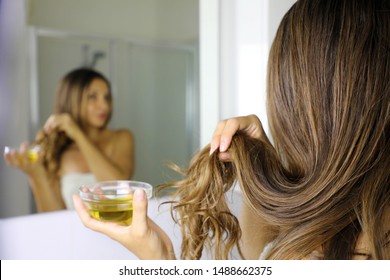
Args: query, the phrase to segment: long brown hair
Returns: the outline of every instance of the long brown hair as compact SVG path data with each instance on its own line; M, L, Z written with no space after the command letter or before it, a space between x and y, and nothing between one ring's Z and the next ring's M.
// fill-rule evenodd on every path
M373 249L371 259L390 259L385 249L384 216L390 204L390 129L389 125L390 103L390 2L386 0L300 0L295 3L282 20L270 51L267 82L267 110L273 146L266 141L253 140L241 135L235 136L230 151L232 155L232 163L220 163L216 155L208 157L208 146L195 157L182 181L171 184L178 186L177 199L173 208L178 212L183 234L182 258L200 258L204 244L213 244L216 258L227 258L232 247L239 244L240 230L237 221L227 208L224 194L237 179L251 208L272 226L278 227L279 233L270 252L267 257L271 259L290 259L303 258L319 247L323 247L324 259L351 259L359 234L365 231Z
M54 114L68 113L81 129L85 129L85 124L82 115L82 108L83 100L86 98L85 93L86 89L89 87L93 80L99 79L104 81L108 87L111 96L110 84L107 78L100 73L92 69L86 68L78 68L67 73L60 82L57 89L54 107ZM43 130L40 130L37 135L35 142L41 146L43 160L44 164L47 169L50 176L56 177L59 167L59 162L62 154L69 146L73 142L64 132L56 131L47 135ZM110 115L107 120L107 124L110 118Z

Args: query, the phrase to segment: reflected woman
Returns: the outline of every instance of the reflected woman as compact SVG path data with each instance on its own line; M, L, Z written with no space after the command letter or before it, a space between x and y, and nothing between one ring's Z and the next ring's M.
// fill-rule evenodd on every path
M4 155L8 165L22 170L28 177L38 212L50 211L73 208L72 194L77 193L79 185L97 181L130 179L133 173L134 165L134 140L131 132L127 130L113 130L106 128L112 113L112 98L109 81L102 74L91 69L81 68L69 72L60 82L56 96L54 112L48 119L41 130L37 133L35 144L40 145L39 160L33 161L29 159L27 143L21 143L19 150L7 150Z

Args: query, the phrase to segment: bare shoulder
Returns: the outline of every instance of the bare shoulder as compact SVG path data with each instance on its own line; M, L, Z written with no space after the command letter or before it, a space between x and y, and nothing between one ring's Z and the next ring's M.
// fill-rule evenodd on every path
M134 141L133 133L130 130L126 129L119 129L117 130L108 130L107 133L107 139L110 145L115 145L115 146L119 145L123 147L124 146L132 146Z
M132 165L135 149L134 141L132 132L126 129L121 129L119 130L114 130L110 131L109 144L107 145L106 154L110 156L112 160L114 160L118 165L131 170L130 166ZM130 172L129 176L132 174Z
M112 133L112 138L118 141L133 142L133 135L131 131L127 129L119 129L117 130L113 130Z

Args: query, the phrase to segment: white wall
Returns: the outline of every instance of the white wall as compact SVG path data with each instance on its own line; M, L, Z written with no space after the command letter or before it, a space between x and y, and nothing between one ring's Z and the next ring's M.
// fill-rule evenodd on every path
M216 124L220 118L220 98L219 94L220 90L220 84L219 80L220 70L220 59L219 38L220 28L219 24L220 4L220 0L200 0L199 4L200 10L200 18L199 22L200 26L199 31L199 52L200 60L199 64L200 72L199 74L200 80L200 144L202 147L208 144Z
M114 37L123 37L141 40L153 41L182 42L194 42L198 37L198 0L81 0L28 0L30 4L28 19L28 24L41 27L49 27L57 30L74 31L85 33L108 35Z
M0 6L0 148L2 152L5 146L18 146L20 142L28 139L29 131L28 125L29 111L28 83L27 51L25 47L27 44L25 20L26 7L23 0L2 0ZM31 209L30 191L25 177L17 170L9 168L1 157L0 164L0 217L3 217L28 213Z
M201 68L208 72L207 81L201 79L201 113L201 142L203 146L209 142L217 120L243 115L254 114L258 115L262 121L267 133L268 131L267 118L265 106L266 80L266 68L269 50L279 24L282 17L296 0L200 0L201 6L208 7L208 13L201 14L200 40ZM217 30L218 35L210 40L210 30ZM208 28L201 28L204 23Z

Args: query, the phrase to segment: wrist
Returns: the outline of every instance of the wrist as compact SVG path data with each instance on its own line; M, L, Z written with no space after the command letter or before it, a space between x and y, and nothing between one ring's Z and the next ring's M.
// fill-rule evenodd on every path
M28 176L30 181L37 181L41 178L43 178L47 176L47 173L45 167L42 165L38 165L28 171L26 171L26 173Z
M173 246L171 242L169 242L166 246L164 254L163 253L164 257L161 259L172 260L176 260L176 257Z

